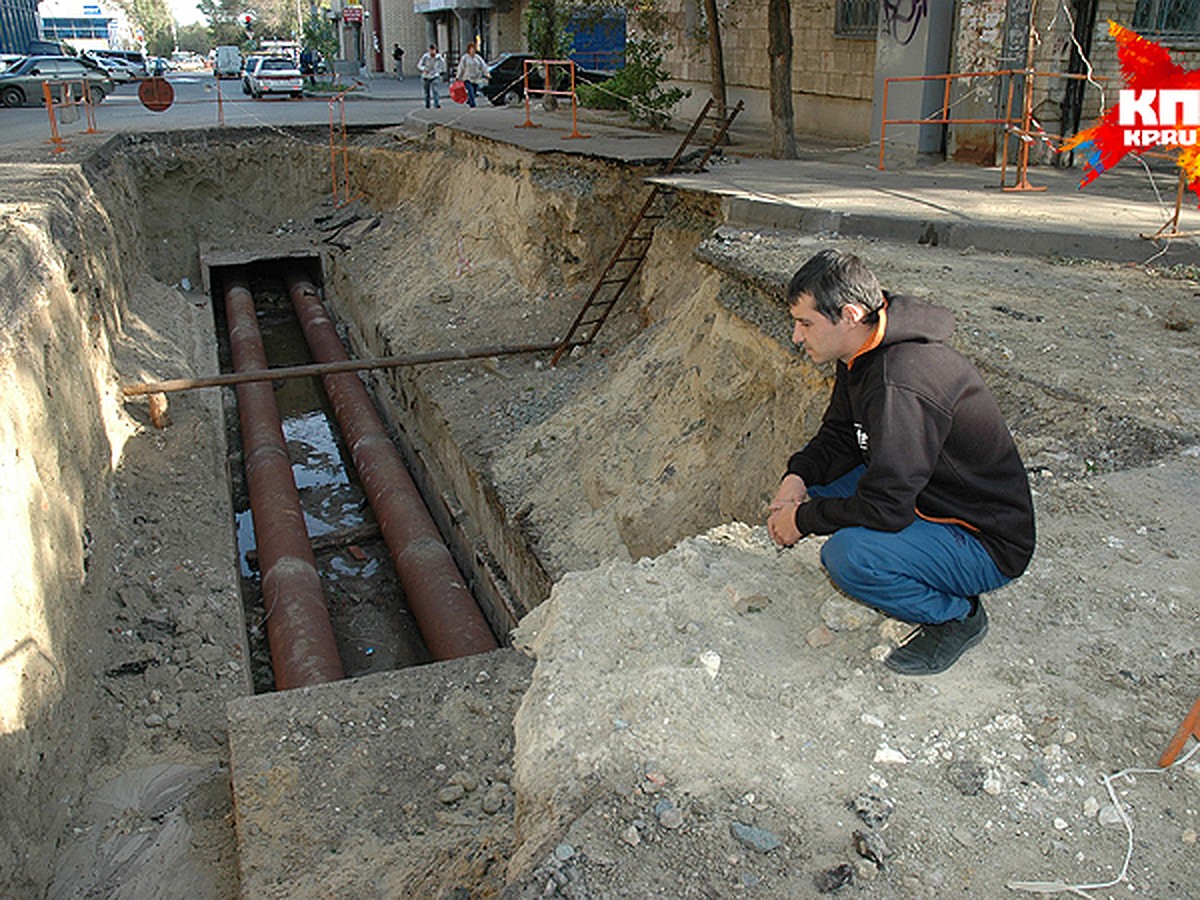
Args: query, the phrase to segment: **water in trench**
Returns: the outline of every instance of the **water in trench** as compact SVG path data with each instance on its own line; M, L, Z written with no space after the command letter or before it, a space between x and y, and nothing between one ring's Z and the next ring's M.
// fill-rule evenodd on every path
M430 658L415 623L404 602L402 589L366 498L343 449L337 425L318 377L285 379L275 382L275 393L301 504L343 666L347 678L429 662ZM253 520L240 464L231 467L240 567L255 691L262 692L274 689L255 546ZM258 281L252 285L260 329L271 368L313 362L284 285ZM238 427L236 405L227 406L227 426L235 433ZM229 445L241 446L236 433ZM218 333L225 336L223 321Z

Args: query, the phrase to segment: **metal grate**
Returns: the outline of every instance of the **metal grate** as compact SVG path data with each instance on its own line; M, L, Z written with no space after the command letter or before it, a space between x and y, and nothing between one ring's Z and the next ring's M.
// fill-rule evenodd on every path
M878 0L837 0L836 6L835 35L842 37L870 38L875 36L878 23Z
M1133 29L1144 35L1161 35L1181 38L1200 39L1200 0L1138 0L1133 19Z

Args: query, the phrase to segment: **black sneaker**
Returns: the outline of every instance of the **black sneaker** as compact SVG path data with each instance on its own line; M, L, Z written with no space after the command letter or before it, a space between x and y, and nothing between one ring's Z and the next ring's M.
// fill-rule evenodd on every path
M986 636L988 626L986 612L977 597L971 597L972 608L965 620L934 624L924 624L915 629L906 641L891 652L883 661L887 667L900 674L916 676L937 674L946 670L956 662L964 652L979 643Z

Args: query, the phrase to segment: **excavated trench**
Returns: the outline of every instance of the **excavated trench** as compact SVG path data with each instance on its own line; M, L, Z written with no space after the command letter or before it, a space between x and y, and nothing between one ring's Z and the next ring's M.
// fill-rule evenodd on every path
M54 534L32 539L29 571L15 570L13 596L47 667L24 666L30 687L11 714L23 737L0 748L28 820L4 829L6 889L41 891L56 881L64 895L80 888L53 861L64 826L88 815L87 797L103 787L92 774L132 760L223 758L225 702L278 680L268 660L269 605L260 600L263 575L243 478L235 389L207 388L168 394L169 425L156 436L141 401L125 407L150 442L147 452L109 399L114 382L166 380L230 365L221 295L233 271L249 281L272 368L307 358L279 269L300 261L309 269L351 356L363 357L549 342L560 336L576 310L575 291L614 243L638 198L628 191L629 169L605 161L533 157L509 147L447 134L359 136L353 164L365 199L339 210L329 202L326 136L225 133L113 138L77 169L50 167L14 174L4 185L33 236L25 256L5 260L12 298L29 295L20 280L33 272L48 303L13 310L5 322L28 343L5 345L8 371L51 385L14 391L12 398L41 396L45 412L13 414L11 421L28 423L20 444L57 448L63 475L20 478L15 506L61 507ZM546 355L477 359L366 374L383 419L455 561L497 640L547 594L551 579L514 507L507 508L484 468L514 417L543 418L568 399L579 372L549 378ZM369 674L455 655L432 652L415 625L368 504L321 388L311 379L280 380L273 391L319 569L344 674ZM495 415L462 431L429 384L473 388L486 381ZM131 485L111 527L104 495L116 489L137 452L160 455L170 494ZM56 371L91 372L74 393L55 386ZM629 313L613 322L614 335L637 324ZM233 507L234 521L213 518L212 507ZM205 421L224 420L228 434L210 433ZM44 498L23 496L41 482Z
M111 808L90 806L120 775L123 798L140 785L145 827L164 821L163 792L188 790L192 846L205 848L204 894L228 895L236 887L235 860L260 859L260 878L286 879L287 851L335 863L334 845L354 850L344 819L312 817L292 841L233 851L229 820L231 721L250 732L266 723L241 701L270 685L260 575L266 568L233 535L250 533L242 455L226 429L240 418L232 388L185 391L170 397L171 426L156 432L141 404L120 405L118 384L216 372L229 283L244 278L274 367L307 359L279 270L303 263L351 355L362 359L553 342L568 327L589 284L640 203L641 167L557 154L535 154L449 130L417 135L397 131L355 135L351 163L362 199L338 209L329 202L326 134L222 132L111 139L78 168L39 166L3 173L6 206L4 376L6 499L0 511L13 556L5 617L16 637L5 673L15 701L0 715L0 792L26 813L0 824L0 893L104 894L95 863L63 864L80 839L110 834ZM639 282L594 347L551 371L547 354L513 354L385 368L363 374L384 424L492 632L500 641L565 573L658 554L719 522L759 520L765 474L779 470L781 448L818 423L828 381L787 349L787 320L774 295L796 259L823 239L715 233L719 207L703 195L681 195L658 231ZM361 816L372 858L391 859L394 895L435 895L455 884L501 884L514 833L511 710L529 673L489 663L486 671L425 666L424 707L393 682L383 701L349 689L347 699L307 688L265 696L282 724L251 750L335 746L331 765L368 788ZM933 269L913 262L911 248L871 248L882 273L968 314L959 344L983 365L1016 429L1035 481L1145 463L1188 441L1190 424L1166 421L1155 404L1191 409L1186 386L1163 382L1152 365L1134 370L1128 392L1096 403L1083 366L1045 372L1049 326L1002 330L994 309L1022 307L1019 295L979 296L996 262L956 257ZM315 552L345 674L370 674L435 657L413 631L354 474L314 379L276 383L284 443L308 461L294 470L310 531L329 537ZM271 831L283 798L303 792L331 818L341 802L319 774L282 765L253 770L239 801L239 835ZM404 785L410 773L394 758L372 769L359 738L401 739L420 709L431 722L455 710L486 751L434 746L432 734L412 733L413 755L429 749L428 782ZM1070 322L1054 332L1056 355L1073 361L1108 346L1114 364L1153 344L1147 321L1132 317L1129 337ZM432 797L450 776L466 796L455 812L498 834L493 855L470 855L438 829L446 809ZM1088 306L1084 287L1061 291L1081 322ZM526 812L526 833L550 832L549 811ZM411 871L417 858L446 861L446 872ZM291 697L322 697L319 716ZM488 765L452 771L476 751ZM1095 415L1064 414L1092 402ZM1061 270L1055 283L1089 275Z
M350 354L369 357L413 350L432 352L502 344L482 365L494 367L508 346L550 342L562 332L575 300L564 295L602 260L637 197L621 189L629 172L606 162L530 158L514 149L446 134L430 142L397 135L359 141L366 146L357 173L366 201L339 211L315 196L311 176L324 148L254 136L247 140L135 139L101 163L108 189L136 195L137 223L152 235L143 243L146 267L162 281L207 284L224 369L230 365L221 282L235 271L252 280L270 366L312 361L287 300L283 271L300 260L313 271ZM277 381L276 398L310 537L315 538L320 578L345 674L362 674L444 657L430 653L406 604L362 490L317 378ZM487 454L461 444L415 367L369 374L380 412L480 608L499 640L548 592L550 577L534 549L521 517L506 508L481 465ZM263 601L253 516L248 509L233 389L223 391L230 442L240 568L246 602L251 668L256 691L274 684L267 647L271 604ZM385 227L408 245L365 265L356 253L364 237ZM405 270L383 289L403 292L382 305L367 280L376 266ZM450 364L441 368L457 383L478 377L478 365ZM514 291L499 313L492 298L472 298L496 291ZM443 306L452 315L446 324L421 321ZM535 317L522 307L525 290L535 292ZM478 198L456 187L455 182L478 184ZM557 305L548 321L537 305ZM502 196L503 206L482 201ZM483 315L469 311L479 301Z

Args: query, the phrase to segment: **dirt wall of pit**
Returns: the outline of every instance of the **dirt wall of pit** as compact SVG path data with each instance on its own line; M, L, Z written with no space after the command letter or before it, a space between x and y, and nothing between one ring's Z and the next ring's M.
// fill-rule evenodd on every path
M222 132L112 138L80 166L7 166L0 175L7 240L0 261L4 297L0 376L5 383L0 453L7 467L0 524L6 556L1 671L5 702L0 718L0 790L22 814L6 817L0 829L0 890L18 895L41 894L55 878L56 855L89 790L90 765L120 759L127 739L110 715L114 704L134 719L168 719L147 706L140 673L116 691L104 652L133 610L112 613L130 597L156 604L163 585L118 589L111 572L130 549L111 547L114 473L127 440L138 430L120 398L114 346L129 339L154 344L166 331L126 313L133 289L148 295L151 307L186 302L177 291L202 284L201 249L314 248L327 260L326 281L362 351L442 348L445 329L432 333L421 316L478 301L487 324L478 337L494 342L549 338L562 331L575 309L562 292L583 282L617 241L630 216L629 170L603 161L544 159L449 132L360 136L352 155L353 189L364 197L342 212L329 203L329 154L323 135ZM488 523L497 499L469 451L456 456L443 421L434 416L413 425L413 447L428 460L450 459L429 476L431 484L446 484L446 514ZM544 573L522 542L491 524L479 524L464 544L469 553L495 541L501 560L482 555L497 582L507 581L506 566L548 589ZM209 718L197 713L200 726L143 743L169 756L190 757L189 743L211 745ZM142 374L168 377L187 364L164 343ZM161 624L183 645L183 611L193 597L171 600ZM553 321L530 323L527 300L536 293ZM361 233L323 229L322 223L345 213ZM182 523L142 524L140 529L175 533ZM488 311L498 296L513 319ZM171 573L186 594L191 572ZM395 419L407 422L412 409L400 404ZM223 637L217 642L237 654L237 642ZM208 632L192 651L209 648Z
M51 877L56 842L86 778L87 749L92 739L96 665L89 651L105 627L91 612L103 599L112 547L103 524L112 466L129 428L114 400L111 344L120 327L128 292L127 272L111 219L77 167L9 165L0 168L0 210L5 238L0 244L0 463L0 687L0 792L8 810L0 820L0 893L15 896L37 895Z

